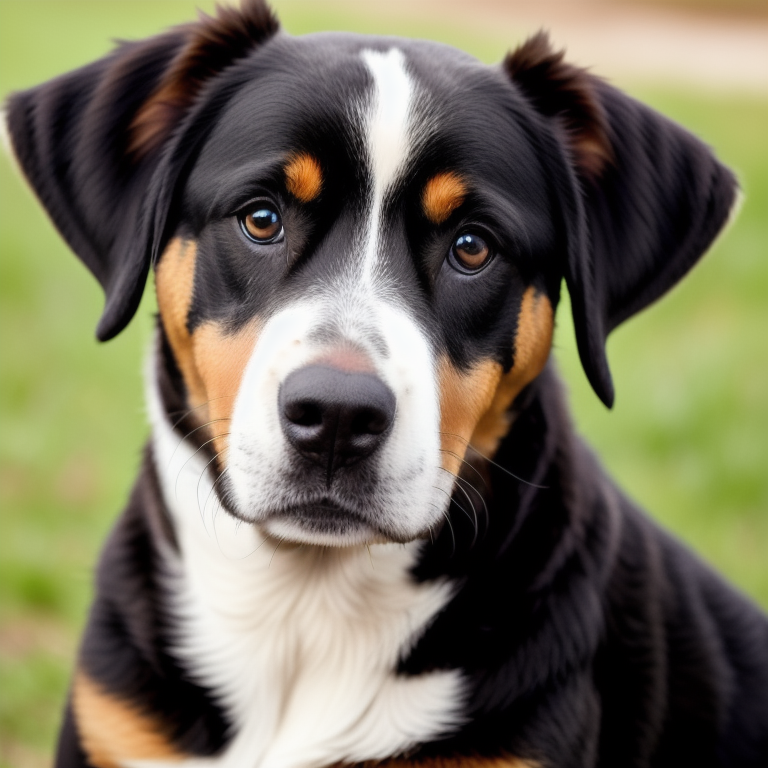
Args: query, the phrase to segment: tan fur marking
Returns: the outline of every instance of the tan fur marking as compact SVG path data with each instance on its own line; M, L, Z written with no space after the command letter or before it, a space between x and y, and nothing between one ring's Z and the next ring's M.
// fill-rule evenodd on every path
M467 193L466 185L460 176L451 172L443 172L432 177L425 186L422 198L422 204L425 215L433 224L441 224L445 222L457 207L463 203Z
M195 366L193 355L192 339L187 328L187 319L193 296L196 255L196 243L178 238L174 238L161 256L156 272L156 285L158 306L164 329L175 358L186 384L189 394L190 406L194 408L203 405L207 400L205 389Z
M423 760L393 759L375 763L364 763L356 768L541 768L540 763L511 756L492 757L472 756L459 756L455 757L434 758Z
M319 162L311 155L307 153L302 153L295 156L290 160L285 169L287 190L301 202L306 203L315 199L321 192L323 181L322 171Z
M441 358L439 365L439 377L440 389L442 466L451 473L458 474L468 445L477 423L492 401L502 375L502 368L497 362L483 361L467 373L458 371L446 358Z
M231 414L246 366L253 352L261 325L261 321L257 318L235 334L227 333L217 323L205 323L195 330L192 339L194 359L205 393L211 436L214 448L219 455L220 461L225 463Z
M492 456L510 426L508 409L521 390L539 374L547 361L551 345L554 317L552 307L547 297L530 287L523 296L515 342L515 360L511 370L504 375L500 364L490 361L482 361L467 373L457 371L445 357L439 363L439 377L441 396L441 431L442 467L457 475L469 444L484 456Z
M177 363L187 386L190 407L194 409L196 420L201 424L209 424L208 431L214 447L224 461L228 441L229 421L245 367L255 346L261 322L257 319L236 333L228 333L214 322L203 323L191 335L187 327L187 320L193 294L196 249L194 243L175 238L163 254L156 272L158 304L163 325Z
M133 704L121 700L105 692L83 672L77 672L73 688L73 707L78 732L84 749L90 762L97 768L119 768L126 760L161 760L179 762L187 757L173 746L164 727Z
M482 455L492 456L510 427L508 409L521 390L531 382L544 368L551 348L554 320L554 314L551 304L546 296L529 287L524 294L519 316L515 345L514 365L510 371L501 378L494 399L476 427L470 442Z

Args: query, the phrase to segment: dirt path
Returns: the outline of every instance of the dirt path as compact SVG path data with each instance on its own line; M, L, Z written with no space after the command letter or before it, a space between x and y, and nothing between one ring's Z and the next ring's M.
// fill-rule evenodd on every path
M639 79L661 79L693 86L768 93L768 10L762 18L698 12L604 0L389 0L385 4L374 0L362 0L370 3L377 13L430 17L435 14L470 27L476 32L508 28L531 33L543 27L549 30L554 42L567 48L570 60L591 67L597 72L616 80ZM348 0L359 8L361 0Z

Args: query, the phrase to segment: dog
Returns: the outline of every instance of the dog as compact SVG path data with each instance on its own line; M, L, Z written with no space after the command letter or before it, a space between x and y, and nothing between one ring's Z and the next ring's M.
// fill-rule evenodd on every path
M539 32L492 68L446 45L343 33L289 37L261 0L247 0L144 41L121 43L110 56L8 99L6 124L18 163L64 239L104 287L106 300L97 338L109 340L130 322L152 269L160 312L147 383L152 435L131 497L105 547L59 740L57 768L132 766L206 768L318 768L360 765L491 768L768 766L768 619L623 497L573 431L549 352L562 281L569 290L580 358L596 395L609 407L614 395L605 349L607 333L665 293L701 257L726 222L737 195L736 178L693 135L562 57Z

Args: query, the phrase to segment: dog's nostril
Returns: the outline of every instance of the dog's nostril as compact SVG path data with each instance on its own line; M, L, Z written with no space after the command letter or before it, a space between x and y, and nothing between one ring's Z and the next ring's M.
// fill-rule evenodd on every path
M294 424L301 426L308 427L321 425L323 420L323 413L320 405L311 401L290 401L285 404L284 413L287 419Z
M376 435L382 434L390 426L390 420L387 413L380 410L372 409L364 409L353 417L350 427L350 431L354 434L363 435L365 434Z

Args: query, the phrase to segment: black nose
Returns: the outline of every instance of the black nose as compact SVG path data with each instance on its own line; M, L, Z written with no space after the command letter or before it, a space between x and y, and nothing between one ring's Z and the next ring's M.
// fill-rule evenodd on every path
M279 410L282 428L287 439L301 455L326 468L328 485L336 468L352 464L370 455L383 441L394 420L395 410L395 397L389 388L374 373L350 372L315 363L296 370L287 377L279 391Z

